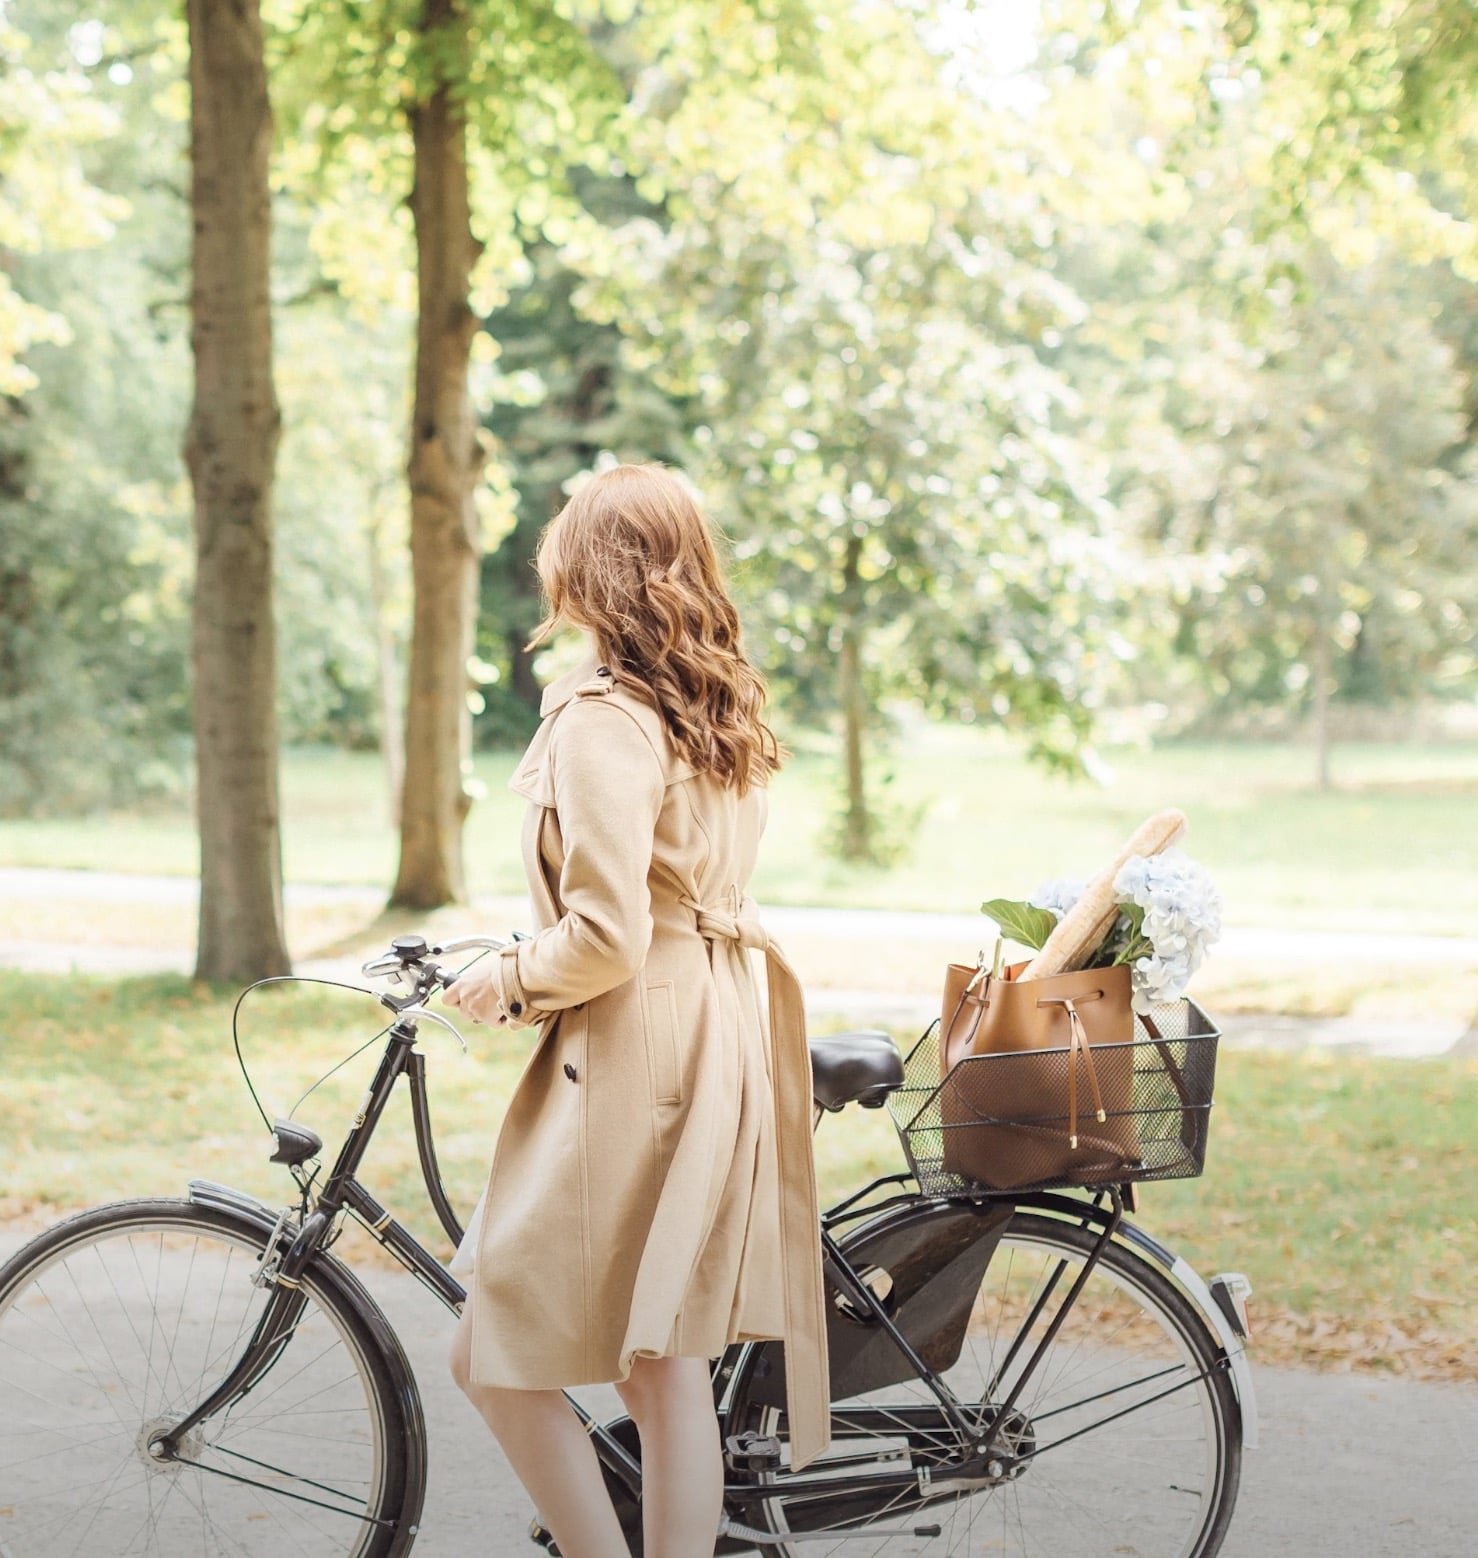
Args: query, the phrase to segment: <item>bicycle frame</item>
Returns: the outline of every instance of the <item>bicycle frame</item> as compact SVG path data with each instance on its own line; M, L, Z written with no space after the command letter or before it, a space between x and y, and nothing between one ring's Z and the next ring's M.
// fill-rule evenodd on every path
M352 1213L389 1252L455 1313L468 1297L464 1288L356 1177L369 1144L402 1073L408 1078L419 1159L427 1194L449 1239L459 1244L464 1231L445 1192L436 1155L423 1056L416 1048L416 1021L401 1014L390 1027L387 1044L358 1113L314 1204L280 1255L270 1250L264 1259L265 1279L276 1290L240 1360L219 1387L164 1436L166 1448L254 1383L271 1364L301 1311L302 1301L295 1297L303 1269L329 1241L341 1212ZM878 1324L919 1379L928 1385L964 1444L971 1444L974 1430L961 1404L935 1374L846 1259L831 1229L857 1211L857 1206L877 1182L830 1210L822 1234L824 1268L835 1289ZM640 1464L586 1409L572 1402L600 1452L634 1494L640 1489ZM978 1453L989 1454L1003 1418L1093 1267L1087 1264ZM713 1368L715 1408L721 1411L723 1395L745 1344L734 1344ZM1099 1249L1115 1234L1122 1208L1101 1231ZM733 1494L756 1492L751 1484L734 1485Z
M933 1198L908 1190L911 1173L882 1176L827 1210L822 1219L823 1267L834 1291L890 1340L908 1374L929 1388L938 1405L919 1410L941 1413L959 1436L959 1459L941 1470L977 1469L988 1463L1014 1406L1110 1241L1122 1235L1151 1250L1177 1278L1183 1265L1125 1221L1119 1187L1108 1187L1089 1200L1048 1193ZM931 1368L844 1251L835 1231L863 1217L879 1223L960 1203L974 1207L982 1218L1003 1227L1017 1206L1045 1210L1097 1231L1092 1251L1066 1292L1005 1401L992 1404L988 1423L975 1422L936 1370ZM436 1156L423 1054L416 1050L416 1016L399 1003L377 1071L310 1211L308 1185L302 1178L302 1215L296 1225L284 1211L269 1237L256 1280L272 1289L271 1300L235 1365L212 1393L157 1440L163 1454L174 1454L184 1434L251 1388L274 1362L302 1313L301 1278L306 1267L337 1238L336 1226L343 1213L353 1214L384 1247L454 1313L460 1313L468 1292L356 1177L372 1137L402 1073L408 1078L419 1160L429 1200L448 1239L460 1244L464 1231L446 1194ZM745 1511L764 1499L844 1496L850 1490L879 1494L916 1485L916 1473L904 1466L895 1472L873 1467L854 1476L792 1477L769 1483L725 1478L725 1506ZM612 1429L566 1393L605 1467L635 1500L641 1494L641 1464ZM713 1404L722 1424L726 1419L725 1397L749 1350L767 1343L732 1343L712 1365ZM193 1181L190 1195L247 1209L259 1220L271 1215L256 1199L205 1181ZM1223 1339L1240 1397L1245 1382L1235 1375L1242 1351L1216 1307L1193 1295L1212 1332ZM1015 1362L1020 1344L1053 1297L1062 1271L1046 1286L997 1376L1001 1379ZM740 1471L747 1456L731 1443L727 1467ZM881 1201L871 1197L889 1184L905 1188Z

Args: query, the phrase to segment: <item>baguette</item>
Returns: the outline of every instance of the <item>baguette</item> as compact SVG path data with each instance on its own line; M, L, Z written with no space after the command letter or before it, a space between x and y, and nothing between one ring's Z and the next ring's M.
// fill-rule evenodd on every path
M1154 814L1135 831L1111 865L1090 882L1078 902L1064 915L1041 948L1018 977L1022 979L1038 978L1082 968L1110 931L1119 913L1113 883L1122 866L1134 855L1155 855L1179 841L1184 836L1188 822L1182 811L1172 808Z

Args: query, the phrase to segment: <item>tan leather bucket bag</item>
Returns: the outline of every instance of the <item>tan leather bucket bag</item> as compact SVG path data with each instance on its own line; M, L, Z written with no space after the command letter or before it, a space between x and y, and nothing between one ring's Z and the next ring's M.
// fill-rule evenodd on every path
M1131 1175L1141 1156L1134 1104L1134 1025L1131 972L1127 965L1086 969L1024 980L1017 977L1028 964L1019 962L994 975L984 966L948 965L940 1028L942 1167L1000 1190L1061 1178L1080 1183L1110 1182Z

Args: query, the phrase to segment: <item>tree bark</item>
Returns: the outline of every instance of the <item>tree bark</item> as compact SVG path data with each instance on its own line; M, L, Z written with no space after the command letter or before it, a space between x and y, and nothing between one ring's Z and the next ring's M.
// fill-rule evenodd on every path
M845 806L842 841L845 860L863 863L871 857L871 824L866 801L863 743L866 703L861 671L861 628L859 605L861 537L848 536L843 560L838 677L838 688L843 720L845 787Z
M270 276L271 219L269 169L273 133L258 0L188 0L193 237L191 307L194 399L182 453L194 487L196 568L192 613L193 699L201 869L196 978L238 983L290 971L283 926L274 624L272 601L272 483L281 420L273 382Z
M471 756L468 663L474 647L481 545L473 495L485 456L468 388L471 344L478 326L469 301L471 271L484 246L471 232L465 118L445 79L426 101L409 109L414 159L414 184L410 199L416 233L419 318L409 465L413 617L404 726L406 747L402 793L399 866L390 901L396 905L426 909L467 899L461 834L471 801L465 782ZM452 28L465 54L465 19L456 0L424 0L420 27L424 35Z

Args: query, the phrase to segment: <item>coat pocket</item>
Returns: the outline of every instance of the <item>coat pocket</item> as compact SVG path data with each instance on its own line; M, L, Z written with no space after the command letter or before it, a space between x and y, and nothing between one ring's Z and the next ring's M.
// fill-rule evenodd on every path
M681 1074L677 1042L677 1014L674 982L667 980L644 984L643 990L646 1012L647 1061L654 1102L659 1104L680 1102L682 1098Z

